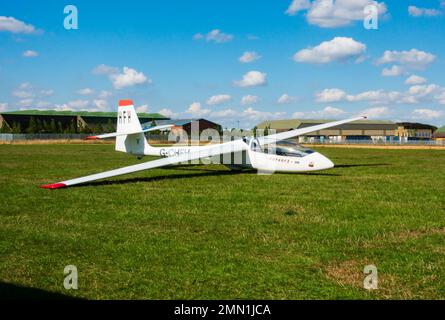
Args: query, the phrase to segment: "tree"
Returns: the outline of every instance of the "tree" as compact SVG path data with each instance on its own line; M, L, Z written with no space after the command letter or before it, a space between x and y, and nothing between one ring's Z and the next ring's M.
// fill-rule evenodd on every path
M108 130L106 131L110 133L115 131L115 128L111 119L109 119L107 123L106 130Z
M2 125L0 129L0 133L10 133L11 131L11 130L6 123L6 121L4 121L3 120Z
M21 133L21 127L20 123L14 122L13 125L12 129L12 133L17 134Z
M52 129L51 128L48 122L45 121L47 120L43 120L42 128L44 132L48 132Z
M33 134L37 133L37 124L35 118L32 116L31 115L29 122L27 130L28 133Z
M60 121L58 121L57 126L57 132L59 133L63 133L64 131L62 124Z
M264 136L267 136L269 133L269 126L266 126L264 130Z
M42 132L43 130L43 126L42 121L38 118L37 117L36 124L37 128L36 131L38 132Z
M77 130L74 120L71 120L70 122L69 129L69 133L73 133L73 134L77 133Z
M256 125L253 129L253 134L256 139L257 136L257 127Z
M54 119L55 118L51 119L50 126L50 132L53 133L57 133L57 127Z
M97 133L103 133L104 131L104 130L101 124L98 124L95 129L94 131Z

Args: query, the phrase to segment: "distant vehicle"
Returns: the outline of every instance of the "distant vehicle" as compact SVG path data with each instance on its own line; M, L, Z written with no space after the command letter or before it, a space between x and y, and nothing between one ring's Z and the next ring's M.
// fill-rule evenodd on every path
M222 163L233 170L246 168L255 169L265 173L282 172L301 172L323 170L334 167L333 162L318 152L302 147L286 139L350 122L362 119L367 117L359 117L326 123L266 136L258 137L244 137L237 140L222 143L203 146L188 146L154 147L149 144L145 138L145 132L167 129L174 125L164 125L151 127L147 129L142 128L131 100L120 100L118 109L117 132L93 136L88 139L101 139L115 137L116 141L115 150L127 153L141 157L146 155L163 157L163 158L100 173L41 186L42 188L55 189L131 173L139 171L186 163L194 160L211 158L224 155L230 159L237 155L241 162Z

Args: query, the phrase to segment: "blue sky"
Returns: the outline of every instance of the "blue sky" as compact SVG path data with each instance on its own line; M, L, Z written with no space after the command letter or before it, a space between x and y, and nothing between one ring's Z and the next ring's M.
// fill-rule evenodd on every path
M436 125L445 125L445 2L437 0L397 0L373 2L369 0L203 1L72 1L78 10L78 30L65 30L64 25L63 1L1 1L0 9L0 110L34 109L83 110L115 110L119 99L132 98L139 111L163 113L176 118L191 117L204 117L234 128L239 120L242 127L251 127L264 119L299 118L321 118L336 119L366 113L370 118L427 122ZM377 30L366 30L363 25L363 8L374 3L379 13Z

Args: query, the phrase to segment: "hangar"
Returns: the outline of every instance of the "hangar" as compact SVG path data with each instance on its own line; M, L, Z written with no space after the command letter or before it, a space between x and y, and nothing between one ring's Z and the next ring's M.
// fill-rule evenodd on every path
M403 122L399 122L401 123L397 123L397 128L395 131L395 136L399 139L403 141L424 140L430 140L433 136L433 134L437 128L437 127L431 125L419 123Z
M347 140L367 140L384 141L393 139L397 128L397 124L391 121L379 120L359 120L353 122L323 130L310 133L299 137L299 142L310 142L327 139L334 142L339 142ZM334 120L319 120L297 119L292 119L288 120L279 120L265 121L257 125L257 129L263 130L267 131L271 129L277 132L282 132L297 128L302 128L332 121Z
M150 125L168 125L172 124L174 126L170 130L174 133L179 133L180 130L184 130L190 138L191 136L192 129L195 125L199 130L199 135L203 131L207 129L213 129L221 133L222 127L218 124L209 120L201 118L196 118L192 119L179 119L159 120L155 120L150 123L143 124L143 127Z
M73 133L110 132L115 131L117 112L98 112L76 111L35 110L20 110L0 113L0 124L1 132L26 133ZM138 115L141 121L147 122L155 120L168 120L169 118L157 113L148 114L146 113L139 113Z

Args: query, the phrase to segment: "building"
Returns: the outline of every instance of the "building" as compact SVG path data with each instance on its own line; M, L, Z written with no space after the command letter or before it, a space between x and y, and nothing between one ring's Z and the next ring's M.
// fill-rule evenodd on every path
M376 120L360 120L330 128L323 130L313 132L299 137L299 142L305 142L322 141L326 139L334 142L338 142L346 140L367 140L384 141L391 140L394 138L397 127L396 123L390 121ZM291 119L289 120L277 120L265 121L257 125L257 129L264 130L275 130L277 133L299 128L303 128L324 123L330 122L335 120L318 120L296 119Z
M221 125L218 124L203 118L197 119L181 119L157 120L142 124L144 128L155 124L158 125L167 125L171 124L174 126L169 129L172 133L180 134L183 129L187 133L188 137L191 137L192 129L195 125L200 135L205 129L213 129L220 133L222 129Z
M433 135L433 139L437 141L445 141L445 126L443 126L435 131Z
M14 131L14 133L40 133L38 132L51 133L58 132L60 133L69 131L69 133L82 132L105 132L115 131L116 124L117 112L93 112L81 111L77 112L73 111L37 110L20 110L0 113L0 128L2 128L2 132L9 131ZM168 120L168 118L156 113L151 114L143 113L137 113L141 122L146 122L156 120Z
M395 131L396 140L397 139L401 141L424 140L430 140L433 136L433 134L437 127L425 124L417 123L403 122L399 122L401 123L397 123L397 128Z

